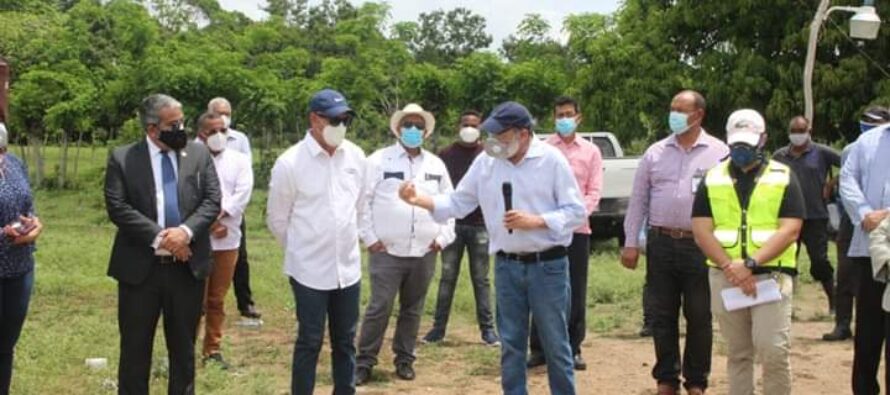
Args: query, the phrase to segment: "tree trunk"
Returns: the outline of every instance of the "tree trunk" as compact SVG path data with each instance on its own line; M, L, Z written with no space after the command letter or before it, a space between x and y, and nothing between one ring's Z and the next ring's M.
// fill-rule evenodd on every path
M61 189L64 189L66 185L67 168L68 156L69 141L68 136L68 132L63 130L62 133L62 142L60 157L59 161L57 178L58 182L57 187Z
M73 178L76 182L79 178L78 179L79 158L81 149L83 134L81 130L78 134L78 139L76 143L76 149L75 154L73 174Z
M29 144L31 151L30 156L32 160L31 167L31 171L33 172L32 185L37 187L42 186L44 179L45 171L44 167L45 158L42 150L43 142L42 138L34 134L29 134Z

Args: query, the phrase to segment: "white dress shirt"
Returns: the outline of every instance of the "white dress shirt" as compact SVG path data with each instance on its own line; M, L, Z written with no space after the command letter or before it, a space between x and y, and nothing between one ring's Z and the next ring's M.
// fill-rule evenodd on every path
M167 228L164 207L165 203L163 186L162 163L162 157L166 154L171 160L175 176L178 181L178 159L175 151L168 150L165 154L150 138L146 137L154 182L157 218L156 222L162 229ZM172 253L163 249L158 249L161 239L160 234L153 240L152 247L155 251L156 255L163 256L168 256ZM178 226L186 231L191 240L193 237L193 232L188 226L182 224ZM180 212L182 222L186 220Z
M254 183L252 171L248 156L240 152L228 148L222 152L212 157L214 162L219 180L222 197L221 204L222 211L227 215L218 221L227 228L227 235L222 238L211 237L211 246L213 251L220 251L235 250L240 247L241 235L240 225L245 211L250 199Z
M237 130L229 128L226 133L226 148L235 150L248 156L249 161L252 161L252 153L250 143L248 137L243 133Z
M317 290L330 290L348 287L357 283L361 277L361 261L358 240L358 221L364 198L363 190L366 159L362 149L346 140L330 156L308 132L306 137L279 156L272 170L267 205L267 224L272 234L285 249L284 272L302 285Z
M427 210L409 205L400 199L398 192L400 185L406 181L412 181L422 193L433 196L454 191L445 163L439 157L423 149L418 156L412 158L401 144L396 144L379 150L368 157L367 183L365 190L367 207L364 211L360 227L361 238L368 247L381 241L389 254L401 257L422 257L430 252L430 247L434 241L443 248L455 240L454 220L450 219L443 224L436 222Z
M464 217L480 205L490 238L489 252L524 253L542 252L557 246L570 246L574 232L586 219L586 209L573 173L564 155L554 147L534 139L522 161L515 165L511 161L496 159L484 153L478 156L453 193L433 197L434 203L433 217L440 221L453 217ZM508 232L504 225L505 205L501 187L504 182L512 182L512 209L542 216L547 228Z

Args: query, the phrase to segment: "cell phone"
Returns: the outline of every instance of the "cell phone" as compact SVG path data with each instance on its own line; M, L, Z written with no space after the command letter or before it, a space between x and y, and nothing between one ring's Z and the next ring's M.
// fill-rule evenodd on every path
M16 231L20 235L24 235L30 233L36 226L32 223L27 224L17 221L11 224L12 229Z

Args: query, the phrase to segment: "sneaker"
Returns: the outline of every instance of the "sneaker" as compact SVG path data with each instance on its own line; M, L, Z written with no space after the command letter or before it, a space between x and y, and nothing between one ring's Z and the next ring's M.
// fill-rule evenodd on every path
M493 329L487 329L482 331L481 337L484 344L493 347L497 347L501 345L500 340L498 336Z
M444 338L445 334L445 331L436 328L432 328L421 340L421 344L428 344L441 342Z
M543 354L534 353L533 352L527 362L527 368L531 369L536 367L545 365L546 364L546 360Z
M229 370L230 366L224 359L220 352L215 352L203 358L202 363L206 366L209 362L217 366L222 370Z
M371 368L365 367L356 367L355 372L355 382L356 386L362 386L366 384L370 381L371 377Z
M411 381L415 379L416 375L414 369L410 363L400 363L396 365L396 375L400 378L404 380Z

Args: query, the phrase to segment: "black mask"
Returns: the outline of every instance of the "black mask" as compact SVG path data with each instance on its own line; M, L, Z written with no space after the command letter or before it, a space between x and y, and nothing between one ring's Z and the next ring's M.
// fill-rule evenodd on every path
M188 137L186 131L180 124L170 129L161 131L158 139L174 151L179 151L187 145Z
M731 151L730 155L732 163L740 169L745 168L757 161L762 159L761 149L744 144L736 144L731 147Z

